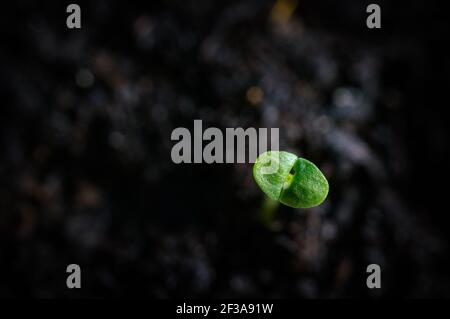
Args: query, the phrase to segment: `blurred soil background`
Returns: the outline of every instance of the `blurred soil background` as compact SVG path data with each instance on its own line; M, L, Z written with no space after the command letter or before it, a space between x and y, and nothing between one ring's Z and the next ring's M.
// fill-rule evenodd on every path
M369 30L365 25L367 1L260 0L248 1L147 1L142 3L127 1L78 1L82 14L82 30L66 29L66 2L44 3L20 0L2 8L0 63L0 297L268 297L323 298L450 297L448 214L446 188L437 182L448 163L445 117L439 112L436 92L424 89L449 70L448 51L433 53L428 48L443 38L426 30L443 28L440 17L433 18L432 27L422 21L437 13L420 1L396 2L376 1L382 8L382 30ZM174 164L170 159L172 129L182 126L192 129L194 119L203 119L203 127L280 127L280 149L291 151L318 164L330 182L330 194L324 204L313 209L297 210L269 203L253 181L251 164ZM382 289L369 290L366 286L366 267L373 262L382 265ZM82 289L66 289L66 265L78 263L82 270Z

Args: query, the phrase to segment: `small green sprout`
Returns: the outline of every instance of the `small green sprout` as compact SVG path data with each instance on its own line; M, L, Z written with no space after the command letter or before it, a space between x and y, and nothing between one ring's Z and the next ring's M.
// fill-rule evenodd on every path
M265 194L272 199L294 208L308 208L316 206L322 203L327 196L329 188L328 182L320 170L311 162L288 152L269 151L260 155L256 160L253 169L253 173L255 181Z

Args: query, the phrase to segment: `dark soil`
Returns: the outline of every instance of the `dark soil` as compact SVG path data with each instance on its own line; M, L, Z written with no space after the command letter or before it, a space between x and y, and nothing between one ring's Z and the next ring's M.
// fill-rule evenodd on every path
M65 27L65 3L44 5L24 0L1 13L2 47L0 51L0 297L115 297L132 296L169 297L421 297L450 296L447 209L442 208L448 187L439 187L440 172L448 162L445 118L440 114L433 94L428 94L424 87L435 75L449 70L445 52L430 56L426 43L441 39L436 35L429 37L417 17L430 14L418 1L409 2L407 9L382 0L383 26L380 31L365 28L365 4L346 1L302 1L290 19L274 16L273 1L221 2L202 0L188 2L175 0L141 5L127 1L82 1L82 30L70 30ZM181 126L192 128L194 119L202 119L204 127L280 127L280 149L291 151L318 164L330 182L330 195L322 206L301 211L278 205L272 218L263 219L264 196L252 179L251 164L174 164L170 159L172 129ZM66 265L75 263L82 267L82 290L66 289ZM366 267L373 262L382 267L382 290L366 288ZM258 87L264 95L258 102L247 95L250 87Z

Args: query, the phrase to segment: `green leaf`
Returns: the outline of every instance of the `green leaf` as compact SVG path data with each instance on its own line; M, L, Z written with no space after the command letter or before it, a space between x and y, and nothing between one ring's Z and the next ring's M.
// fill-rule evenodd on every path
M269 151L262 154L256 159L253 170L254 179L265 194L274 200L278 200L280 197L286 179L297 158L294 154L286 152Z
M311 162L303 158L299 158L294 154L287 152L268 151L260 155L257 159L254 165L253 170L254 179L263 192L272 199L277 200L288 206L296 208L308 208L316 206L322 203L327 196L329 188L328 182L320 170Z

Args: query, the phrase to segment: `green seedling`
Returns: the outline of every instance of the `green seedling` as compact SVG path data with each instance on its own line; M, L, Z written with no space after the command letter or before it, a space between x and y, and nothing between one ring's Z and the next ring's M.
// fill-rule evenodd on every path
M294 208L310 208L321 204L327 196L329 188L328 182L323 174L312 162L288 152L269 151L262 154L257 158L253 167L253 173L255 181L264 193L272 199Z

